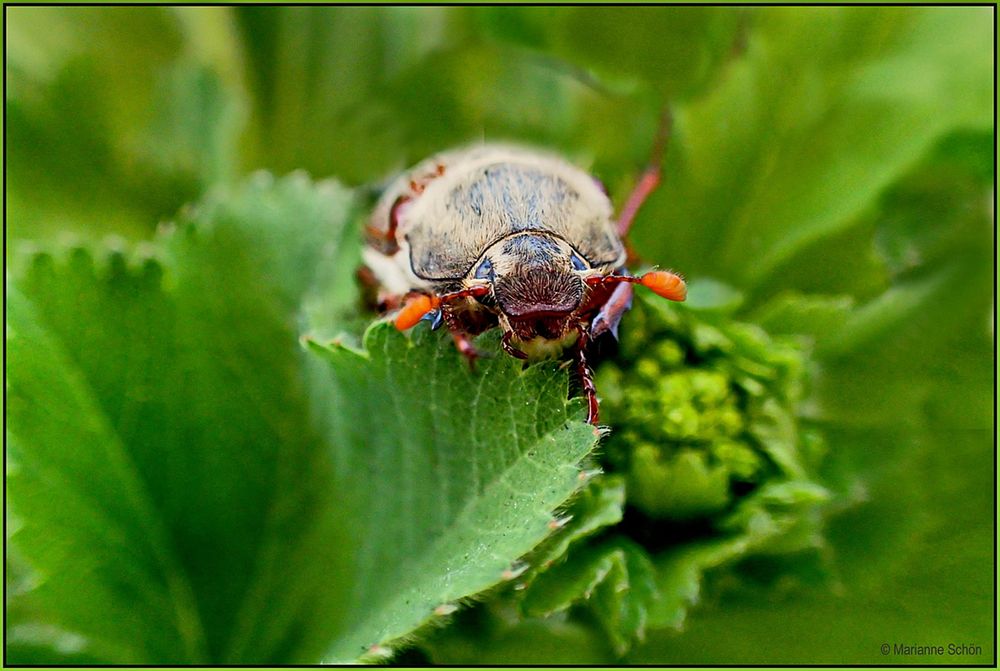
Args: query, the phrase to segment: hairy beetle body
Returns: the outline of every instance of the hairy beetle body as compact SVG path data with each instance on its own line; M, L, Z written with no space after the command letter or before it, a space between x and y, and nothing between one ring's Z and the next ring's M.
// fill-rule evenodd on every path
M366 227L365 276L380 292L380 304L387 309L399 307L395 324L402 330L428 318L434 328L446 323L460 351L472 361L477 354L468 337L498 326L503 330L503 349L513 356L527 359L558 355L573 347L582 383L590 401L590 421L597 422L597 402L584 352L587 343L605 331L616 332L618 322L631 303L631 283L640 283L668 298L683 300L684 284L678 276L659 270L636 279L625 268L627 253L622 238L640 204L658 180L658 167L644 177L619 219L615 220L612 203L599 183L586 172L549 153L505 145L483 145L439 154L423 162L393 182L381 197Z
M369 246L365 258L384 270L384 257L389 255L400 271L394 278L388 271L383 279L392 282L402 275L412 287L429 288L461 280L486 248L506 237L524 231L548 232L574 245L579 253L597 267L617 267L625 261L625 249L614 229L611 202L591 176L556 156L521 148L501 145L486 145L444 153L429 159L395 181L380 199L368 225Z

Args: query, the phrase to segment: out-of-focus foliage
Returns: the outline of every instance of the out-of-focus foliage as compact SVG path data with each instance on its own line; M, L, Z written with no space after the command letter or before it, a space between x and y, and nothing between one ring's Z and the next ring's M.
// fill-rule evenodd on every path
M209 186L238 175L237 140L247 116L247 100L232 20L225 10L196 8L186 12L165 8L11 8L5 70L7 122L6 153L9 235L33 238L67 229L120 233L137 237L147 235L160 220L172 216L180 205L201 195Z
M402 660L466 663L917 663L985 663L993 659L993 240L992 14L984 8L701 8L9 7L6 83L8 260L24 249L7 281L9 543L6 557L8 660L26 662L280 662L386 658L410 641ZM543 143L590 167L621 203L646 159L663 104L675 112L663 186L641 211L632 240L642 260L683 271L691 283L691 308L665 309L641 299L622 325L623 344L597 371L611 433L582 477L578 467L594 440L565 399L566 373L546 364L522 371L505 357L467 372L445 340L419 329L409 340L377 324L362 338L353 280L359 238L349 222L364 198L330 182L245 176L260 168L335 177L348 186L368 185L440 148L485 138ZM883 656L880 645L898 643L979 645L982 654L942 658ZM496 585L453 615L462 598Z
M651 204L650 215L664 228L640 227L635 242L654 259L729 280L747 291L772 291L785 287L779 267L811 242L841 232L866 212L880 191L899 178L950 129L970 126L988 128L992 89L984 85L990 69L989 31L982 30L983 14L937 9L905 13L893 8L839 11L814 8L793 12L755 12L744 58L733 62L727 77L704 96L681 109L677 147L666 163L670 178ZM850 292L836 277L828 286L833 293ZM815 274L835 272L835 266L813 267Z

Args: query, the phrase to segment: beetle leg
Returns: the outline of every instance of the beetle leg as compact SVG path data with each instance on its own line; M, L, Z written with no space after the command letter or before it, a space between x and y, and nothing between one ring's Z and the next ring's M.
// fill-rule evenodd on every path
M475 370L475 360L484 356L472 343L469 336L455 319L453 315L446 307L449 303L463 298L483 296L490 291L486 285L479 285L446 293L434 298L434 304L440 315L433 318L432 329L440 327L438 320L442 319L446 323L459 351L467 360L471 370Z
M464 356L469 365L469 370L476 371L476 359L482 356L479 350L473 345L468 333L460 329L452 320L445 316L445 321L451 334L451 338L455 341L455 347L462 356Z
M379 291L379 284L372 271L366 266L360 266L356 272L355 277L359 287L360 303L363 309L373 312L383 312L380 308Z
M402 301L402 296L386 292L371 269L365 265L361 265L356 272L355 276L360 288L361 302L364 308L370 311L382 313L397 309Z
M412 203L412 197L404 194L396 198L389 210L389 220L387 229L383 231L374 226L366 227L367 241L384 254L390 256L399 251L399 245L396 237L396 233L401 216Z
M449 330L454 341L456 348L467 360L470 370L475 370L475 361L483 355L473 344L468 333L464 332L451 313L442 309L443 319Z
M624 238L627 234L640 208L660 183L662 172L662 161L672 125L672 116L668 108L664 107L660 122L659 128L649 163L646 169L626 201L618 217L616 226L619 237Z
M459 331L451 331L452 337L458 350L467 360L470 370L475 371L475 362L481 355L479 351L474 346L466 333Z
M526 353L512 345L511 340L513 333L510 331L505 331L502 337L501 344L502 349L508 354L516 358L524 360L528 359L528 355Z
M380 284L374 272L366 265L361 264L356 271L355 276L359 284L366 289L377 289Z
M595 339L606 332L611 332L617 341L619 324L625 312L630 309L634 291L631 283L623 282L618 285L593 320L590 327L589 336L591 340Z
M579 338L574 348L574 353L576 365L576 371L586 398L588 406L587 422L596 427L599 422L599 406L596 389L593 379L593 374L587 362L585 351L588 339L583 330L581 329Z
M402 304L403 298L397 294L379 293L377 305L377 311L380 313L386 313L398 309Z

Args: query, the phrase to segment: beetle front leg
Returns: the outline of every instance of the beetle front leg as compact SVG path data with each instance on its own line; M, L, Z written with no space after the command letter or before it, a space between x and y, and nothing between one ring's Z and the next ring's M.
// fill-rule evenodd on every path
M467 360L470 370L475 370L475 361L482 356L481 352L474 346L468 333L464 332L450 312L442 310L444 317L444 322L447 326L454 341L456 348L463 356Z
M478 349L472 343L467 333L459 331L451 331L452 337L458 350L467 360L470 370L475 371L475 362L481 355Z
M576 365L576 371L586 398L588 406L587 422L596 427L599 422L599 404L596 389L593 378L593 374L587 362L585 351L588 339L581 328L579 339L574 348L574 354Z
M632 284L623 282L617 286L591 323L588 339L592 340L607 332L611 332L617 340L619 324L623 316L631 307L634 292Z
M521 350L516 348L511 342L513 334L511 331L505 331L501 340L501 346L504 351L511 356L522 360L526 360L529 358L527 354Z

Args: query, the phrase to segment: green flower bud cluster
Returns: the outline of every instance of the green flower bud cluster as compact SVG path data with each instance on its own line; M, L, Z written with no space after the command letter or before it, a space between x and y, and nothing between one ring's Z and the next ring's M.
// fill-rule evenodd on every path
M803 354L797 346L772 339L758 328L712 312L701 312L682 306L648 302L637 298L635 307L623 323L619 355L600 366L596 387L602 392L602 418L613 427L605 455L611 470L626 474L628 502L652 518L687 519L712 515L729 510L736 499L771 480L802 477L803 465L796 410L802 395L805 370Z

